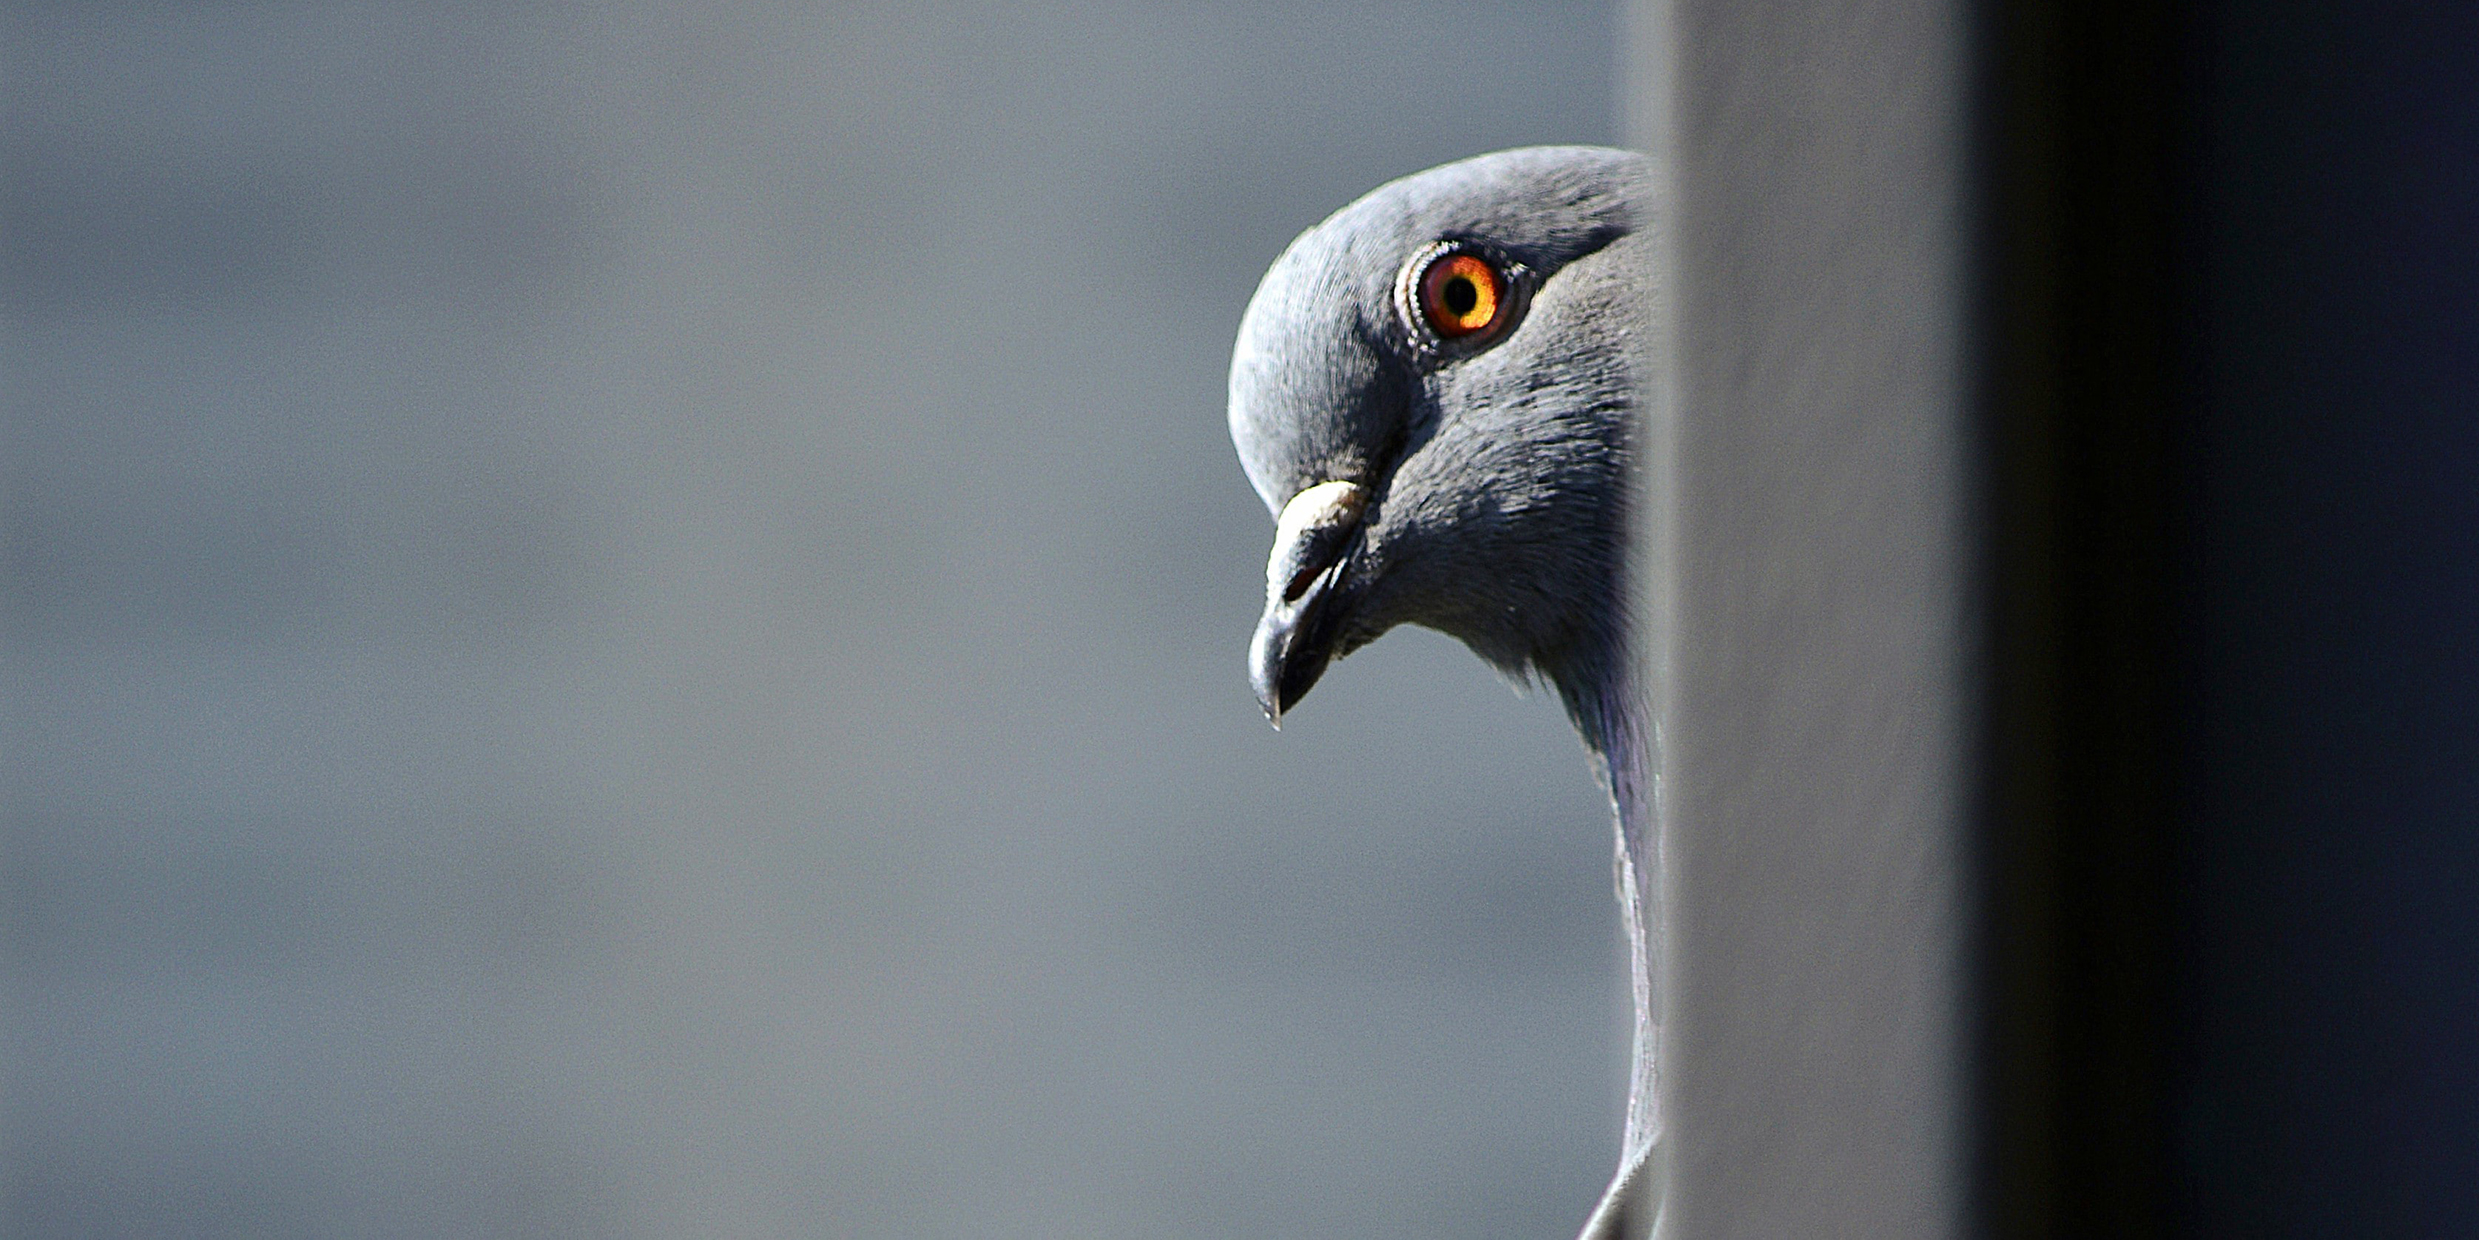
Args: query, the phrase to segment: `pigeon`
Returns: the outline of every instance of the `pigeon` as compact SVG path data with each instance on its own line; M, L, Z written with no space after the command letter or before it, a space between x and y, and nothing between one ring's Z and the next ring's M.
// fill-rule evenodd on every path
M1271 264L1242 317L1229 374L1229 429L1248 479L1276 518L1263 613L1248 646L1249 676L1260 705L1277 729L1333 661L1407 622L1445 632L1517 682L1544 682L1558 693L1616 810L1616 881L1631 950L1634 1005L1633 1069L1618 1171L1582 1231L1587 1240L1650 1234L1659 1203L1655 898L1659 874L1649 751L1632 657L1627 554L1651 319L1651 163L1639 153L1564 145L1508 150L1445 165L1383 185L1302 234Z

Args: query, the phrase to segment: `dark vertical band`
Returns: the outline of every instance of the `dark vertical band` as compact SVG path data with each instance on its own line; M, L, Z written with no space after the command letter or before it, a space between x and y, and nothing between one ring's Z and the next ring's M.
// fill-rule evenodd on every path
M1977 1211L1987 1234L2019 1237L2156 1235L2165 1223L2164 1099L2171 785L2168 740L2173 413L2178 379L2171 330L2178 290L2174 169L2182 111L2171 5L2003 0L1979 8L1977 137L1978 409L1985 486L1979 516L1985 637L1979 941Z

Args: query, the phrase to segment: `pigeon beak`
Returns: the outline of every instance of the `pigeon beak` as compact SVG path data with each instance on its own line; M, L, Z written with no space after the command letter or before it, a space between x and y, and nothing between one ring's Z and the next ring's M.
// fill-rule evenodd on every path
M1281 716L1313 686L1329 662L1343 609L1334 602L1339 583L1357 548L1369 492L1357 483L1330 480L1302 490L1283 509L1267 566L1267 606L1250 642L1251 685L1270 722L1279 730Z

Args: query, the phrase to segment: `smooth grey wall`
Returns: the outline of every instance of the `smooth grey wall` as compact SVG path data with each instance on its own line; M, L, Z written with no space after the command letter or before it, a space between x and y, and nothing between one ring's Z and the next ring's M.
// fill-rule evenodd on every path
M1292 233L1384 178L1492 147L1614 136L1614 15L1598 7L1402 3L1343 7L890 5L849 9L119 5L9 10L0 147L0 632L0 1037L0 1231L10 1235L1501 1236L1562 1234L1602 1184L1615 1144L1623 1063L1606 811L1552 702L1516 699L1446 640L1405 633L1353 658L1278 737L1255 715L1240 663L1270 527L1227 448L1220 407L1229 336L1257 275Z
M1674 1240L1801 1236L1924 1238L1962 1234L1967 1219L1966 868L1975 721L1969 428L1965 10L1944 0L1875 0L1843 6L1700 0L1639 0L1640 27L1675 29L1674 60L1645 45L1635 121L1672 153L1672 457L1654 612L1668 618L1663 767L1671 987L1664 1041L1669 1190L1660 1229Z

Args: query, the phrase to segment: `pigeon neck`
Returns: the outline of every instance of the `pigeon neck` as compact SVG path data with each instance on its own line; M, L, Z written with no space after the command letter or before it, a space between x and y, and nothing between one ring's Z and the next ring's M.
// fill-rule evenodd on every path
M1661 1129L1657 1063L1662 1005L1656 979L1662 933L1660 914L1661 862L1658 823L1658 784L1652 757L1657 738L1643 711L1644 700L1624 658L1606 656L1551 672L1572 720L1593 754L1595 766L1612 801L1616 822L1615 876L1631 961L1630 975L1634 1021L1631 1080L1621 1167L1631 1169L1647 1157Z
M1638 822L1649 824L1649 817L1639 814L1648 804L1645 778L1648 774L1649 732L1639 721L1640 699L1624 659L1610 652L1596 651L1544 669L1546 678L1556 687L1572 723L1592 755L1596 771L1631 837Z

